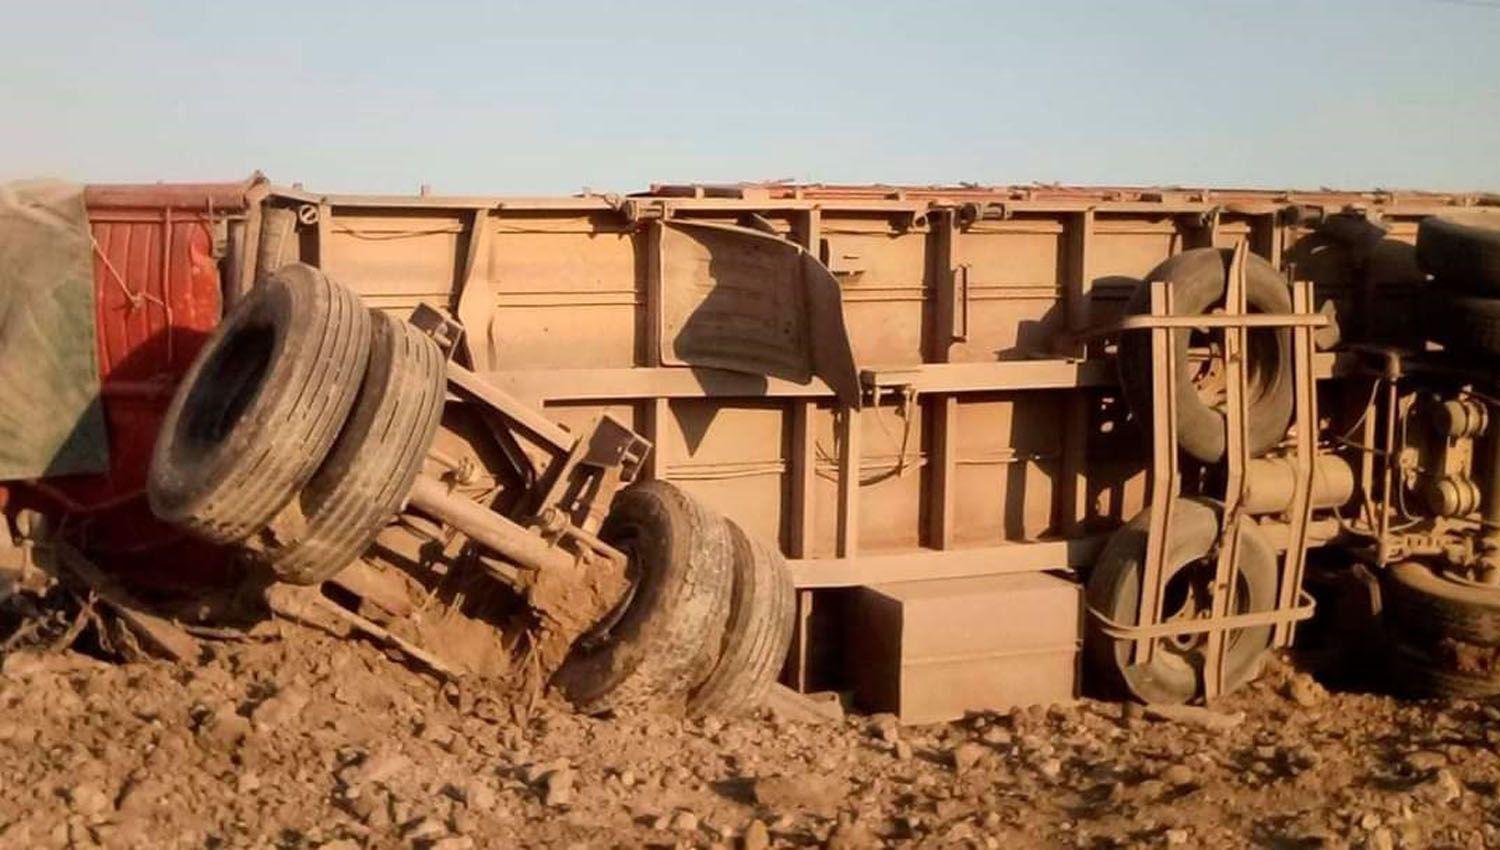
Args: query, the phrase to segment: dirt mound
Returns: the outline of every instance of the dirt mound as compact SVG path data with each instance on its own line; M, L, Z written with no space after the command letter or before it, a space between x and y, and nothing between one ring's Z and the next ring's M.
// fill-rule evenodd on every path
M108 664L74 653L12 652L0 669L0 844L15 847L433 848L706 846L1133 847L1137 846L1480 847L1500 842L1493 818L1500 779L1500 708L1481 703L1403 703L1381 696L1329 693L1280 667L1211 713L1191 711L1163 721L1138 710L1094 702L975 716L954 724L902 729L886 716L813 726L775 716L695 722L647 715L602 719L579 717L538 697L532 704L502 696L477 680L448 685L402 664L373 644L286 625L259 641L206 641L202 662Z

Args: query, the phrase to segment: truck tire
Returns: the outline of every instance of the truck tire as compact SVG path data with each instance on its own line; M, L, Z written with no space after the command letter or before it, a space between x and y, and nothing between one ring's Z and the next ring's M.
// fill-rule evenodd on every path
M316 471L342 427L362 380L369 352L370 316L356 294L329 279L315 268L298 262L259 282L234 306L199 353L176 392L164 418L151 463L147 489L150 507L158 517L215 543L235 543L264 527Z
M734 580L725 636L717 664L705 682L689 697L688 712L693 716L742 714L761 705L783 666L791 641L795 616L795 595L789 571L780 553L758 539L747 534L734 523L726 520L734 546Z
M1409 645L1398 638L1390 642L1387 670L1389 688L1393 693L1410 698L1477 699L1500 695L1500 675L1495 668L1497 650L1493 647L1462 647L1449 642L1426 648Z
M1103 690L1149 703L1183 703L1201 692L1202 635L1192 639L1161 638L1149 665L1131 663L1131 642L1105 636L1091 617L1085 636L1085 659ZM1220 532L1221 505L1207 499L1179 498L1175 504L1166 564L1167 590L1164 602L1164 617L1191 616L1197 590L1212 584ZM1087 606L1121 625L1134 624L1139 607L1140 581L1145 562L1150 513L1149 507L1113 534L1099 556L1086 582ZM1277 607L1277 555L1256 526L1248 522L1242 535L1236 593L1230 610L1240 613L1267 611ZM1232 631L1224 663L1224 692L1232 691L1257 676L1274 634L1270 625Z
M288 528L275 521L251 538L251 546L279 579L296 584L315 584L333 576L361 554L398 511L422 465L441 418L445 393L445 358L435 342L414 327L386 313L373 312L369 361L357 399L327 458L286 510L295 510L300 519Z
M1247 334L1249 357L1248 442L1251 455L1260 455L1284 438L1293 412L1293 388L1291 338L1287 329L1256 329ZM1172 288L1175 315L1206 314L1222 300L1226 289L1227 269L1232 251L1201 247L1176 254L1149 273L1127 302L1126 313L1142 315L1150 312L1149 281L1164 280ZM1225 412L1203 400L1188 353L1191 332L1180 330L1173 333L1173 360L1177 373L1178 440L1184 451L1201 462L1214 463L1222 459L1226 449ZM1127 401L1147 434L1152 433L1152 356L1150 332L1134 331L1121 334L1118 361L1120 379ZM1251 313L1290 313L1293 307L1285 278L1267 261L1253 253L1247 257L1247 305Z
M1500 295L1500 215L1483 224L1441 216L1428 216L1419 223L1416 245L1417 263L1441 285L1478 294Z
M1415 647L1430 647L1444 640L1454 640L1474 646L1500 647L1500 589L1457 582L1439 575L1425 565L1415 561L1403 561L1388 568L1384 595L1384 612L1387 628L1395 639Z
M1491 355L1500 355L1500 298L1435 295L1427 303L1426 325L1429 337L1455 349Z
M706 680L717 661L728 618L734 567L734 548L726 520L698 503L672 484L652 480L628 487L616 496L599 536L629 555L633 590L614 624L603 635L587 635L576 643L552 681L581 712L592 714L649 707L684 707L687 696Z

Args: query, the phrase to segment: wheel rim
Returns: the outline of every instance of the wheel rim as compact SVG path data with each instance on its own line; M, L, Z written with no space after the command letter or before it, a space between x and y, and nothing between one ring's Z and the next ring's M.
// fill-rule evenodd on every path
M1188 381L1204 405L1222 413L1227 409L1228 385L1221 337L1205 328L1194 328L1190 333L1188 345ZM1283 367L1280 338L1276 329L1254 328L1248 330L1246 336L1246 367L1247 407L1253 407L1269 396ZM1223 308L1215 308L1210 315L1223 315ZM1262 312L1252 307L1247 311L1253 315Z
M1217 555L1214 553L1184 564L1169 577L1163 591L1162 622L1195 622L1211 616L1213 602L1212 587L1217 568ZM1170 634L1158 642L1159 656L1163 663L1199 674L1203 666L1208 640L1208 632ZM1237 571L1235 575L1234 591L1228 605L1229 614L1248 614L1249 587L1246 578ZM1226 634L1225 652L1232 651L1243 637L1245 629L1233 629Z
M617 534L612 535L607 542L621 552L626 558L626 571L627 587L616 604L596 623L577 640L584 649L593 649L609 641L613 631L622 621L634 602L638 592L644 571L639 566L637 550L640 529L633 524L621 526Z
M188 452L200 452L218 444L225 439L261 390L270 367L276 343L276 330L268 324L252 324L237 329L217 352L193 388L194 396L189 405L182 435Z

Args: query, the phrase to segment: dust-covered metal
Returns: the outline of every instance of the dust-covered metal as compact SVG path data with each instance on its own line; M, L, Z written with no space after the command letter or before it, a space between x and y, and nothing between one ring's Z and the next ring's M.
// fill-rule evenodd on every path
M636 196L478 197L328 195L255 183L240 194L242 211L225 217L226 301L287 262L310 263L357 293L366 306L414 319L448 356L448 405L407 511L367 556L376 569L482 570L541 599L567 591L534 580L618 568L631 557L604 528L614 495L636 481L662 480L789 555L799 608L785 680L803 690L849 689L849 659L865 640L899 640L899 625L862 633L849 588L1047 572L1091 580L1118 526L1150 507L1130 616L1092 618L1106 637L1130 643L1134 665L1168 654L1193 667L1197 699L1230 687L1234 634L1267 628L1267 647L1287 645L1313 608L1303 583L1309 548L1381 568L1414 557L1448 561L1469 581L1496 574L1494 428L1476 424L1500 393L1472 350L1486 346L1476 290L1494 282L1449 280L1463 264L1418 262L1419 231L1447 213L1500 222L1500 206L1481 194L1057 187L658 186ZM1168 545L1179 527L1179 495L1215 500L1221 525L1186 604ZM1246 577L1248 535L1274 552L1269 599L1249 609L1235 597ZM1212 297L1152 271L1179 257L1223 265ZM1149 336L1145 359L1122 367L1143 378L1144 398L1116 380L1121 338ZM1182 433L1215 421L1223 457L1193 453ZM1467 293L1461 322L1431 322L1426 316L1455 292ZM1286 416L1265 429L1265 387L1275 387ZM1484 241L1484 230L1448 229L1441 237Z

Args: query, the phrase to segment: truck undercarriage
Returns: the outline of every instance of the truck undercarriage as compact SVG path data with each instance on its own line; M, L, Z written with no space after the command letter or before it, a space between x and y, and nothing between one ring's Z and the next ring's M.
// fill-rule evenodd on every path
M696 713L743 712L779 689L844 692L860 708L922 722L1094 693L1158 704L1210 700L1256 677L1267 652L1336 631L1321 612L1355 608L1384 627L1377 647L1398 689L1415 694L1497 694L1500 496L1493 361L1500 356L1500 208L1487 196L1033 187L658 186L638 195L543 198L328 196L258 180L216 187L91 187L79 195L88 216L31 241L86 229L94 328L110 460L84 458L79 476L19 475L6 507L17 564L34 547L75 548L123 582L181 596L183 586L259 586L286 616L313 606L383 636L447 677L523 668L589 713L669 703ZM423 621L427 598L491 632L476 649ZM15 363L26 354L15 335L0 337L0 355ZM196 280L178 287L184 249Z

